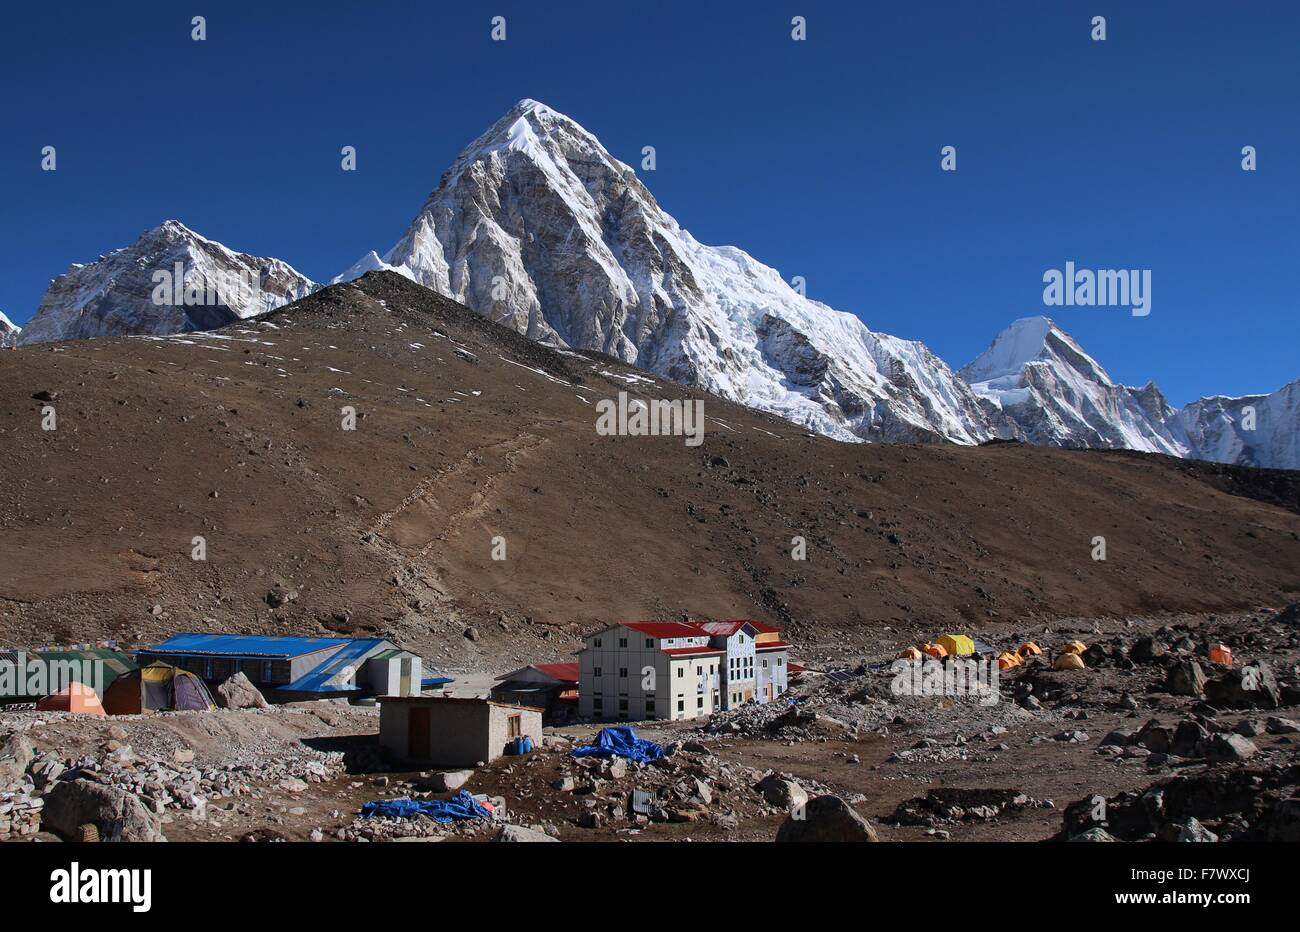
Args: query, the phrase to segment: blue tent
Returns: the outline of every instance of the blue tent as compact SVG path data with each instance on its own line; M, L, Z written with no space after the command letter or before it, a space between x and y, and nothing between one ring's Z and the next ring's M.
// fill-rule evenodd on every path
M664 748L657 743L639 738L633 728L628 726L603 727L598 734L594 744L579 747L570 752L571 757L619 755L630 760L647 763L660 759L664 756Z

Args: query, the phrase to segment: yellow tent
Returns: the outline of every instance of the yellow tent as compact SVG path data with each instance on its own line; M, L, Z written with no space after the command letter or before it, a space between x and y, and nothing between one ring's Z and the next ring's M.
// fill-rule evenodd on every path
M1017 652L1022 657L1036 656L1043 654L1041 649L1034 641L1027 641L1018 648Z
M1078 640L1074 640L1067 643L1062 650L1063 653L1083 653L1086 649L1086 645L1082 642Z
M947 634L938 639L937 643L946 650L949 655L958 656L969 656L975 653L975 646L973 640L968 636L957 634Z
M1086 665L1077 652L1071 651L1060 654L1053 663L1053 669L1060 670L1078 670L1085 669Z

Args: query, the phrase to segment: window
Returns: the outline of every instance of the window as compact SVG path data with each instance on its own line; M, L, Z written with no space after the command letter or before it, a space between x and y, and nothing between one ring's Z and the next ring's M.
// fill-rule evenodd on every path
M522 736L522 720L520 715L516 714L512 714L507 717L508 734L508 738L514 739Z
M599 677L602 675L602 671L601 667L595 667L593 672L595 677Z
M618 707L620 712L626 712L628 709L628 700L625 698L619 700Z
M601 697L595 697L593 701L593 707L595 711L601 711L603 706L603 701Z
M619 668L619 674L620 678L627 678L627 668Z
M602 638L596 637L593 642L594 647L598 648L602 646Z
M702 665L697 665L696 670L697 675L702 675L703 671L703 669Z
M679 699L677 705L677 712L684 712L684 700Z
M702 697L697 698L697 708L702 710L704 703L703 696Z
M784 665L784 658L778 656L777 661L777 666L779 667Z
M769 668L768 667L768 661L766 658L762 660L762 667L765 669Z
M652 649L654 646L654 642L653 638L645 638L645 647L648 649Z
M677 674L678 678L684 678L684 673L685 669L682 665L677 668Z
M619 638L618 645L621 648L626 648L628 645L628 640L625 636L621 638Z

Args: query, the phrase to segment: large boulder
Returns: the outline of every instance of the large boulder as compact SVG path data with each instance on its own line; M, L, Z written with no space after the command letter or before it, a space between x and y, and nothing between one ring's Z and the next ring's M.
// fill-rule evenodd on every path
M23 778L35 755L35 747L29 738L20 734L11 734L0 741L0 789L15 786L23 782Z
M417 779L416 784L420 789L438 793L454 792L462 788L474 775L473 769L434 772Z
M261 692L251 683L243 672L237 672L216 688L214 699L219 707L231 709L269 708L269 704Z
M790 843L819 842L875 842L879 840L872 825L839 796L826 795L813 798L803 806L795 809L779 828L775 841Z
M1101 827L1094 827L1081 833L1069 838L1069 842L1090 843L1111 843L1116 842L1116 839Z
M1277 709L1281 704L1281 693L1271 669L1265 661L1258 662L1241 668L1228 670L1221 676L1205 683L1205 695L1208 702L1219 709Z
M513 843L536 842L558 842L558 840L542 832L515 825L504 825L493 841L497 842L509 842Z
M1258 752L1258 747L1249 739L1239 735L1219 733L1215 735L1205 744L1205 755L1209 760L1216 761L1239 762L1247 760Z
M157 842L166 841L159 819L145 807L138 797L119 788L81 779L58 782L46 795L42 820L44 828L52 830L66 838L74 840L81 838L81 827L90 823L97 828L99 837L102 841L134 841Z
M769 804L788 810L805 804L808 799L808 795L801 785L795 781L773 773L766 776L758 783L757 787Z
M1207 678L1200 664L1194 660L1186 659L1174 663L1169 669L1166 676L1165 688L1170 694L1178 696L1201 697L1204 693Z
M1209 732L1197 722L1188 720L1178 724L1170 741L1169 752L1179 757L1190 758L1200 756L1207 740L1210 738Z
M1145 724L1134 737L1133 743L1145 748L1154 753L1169 753L1172 741L1172 733L1169 728L1160 724L1158 720L1152 719Z

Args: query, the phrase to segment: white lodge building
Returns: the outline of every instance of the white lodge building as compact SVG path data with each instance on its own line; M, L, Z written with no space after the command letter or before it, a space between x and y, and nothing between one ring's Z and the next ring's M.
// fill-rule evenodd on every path
M588 636L579 657L579 715L584 718L612 720L682 719L703 716L738 706L749 700L768 703L787 690L789 644L781 640L778 629L757 621L737 620L721 622L624 622Z

